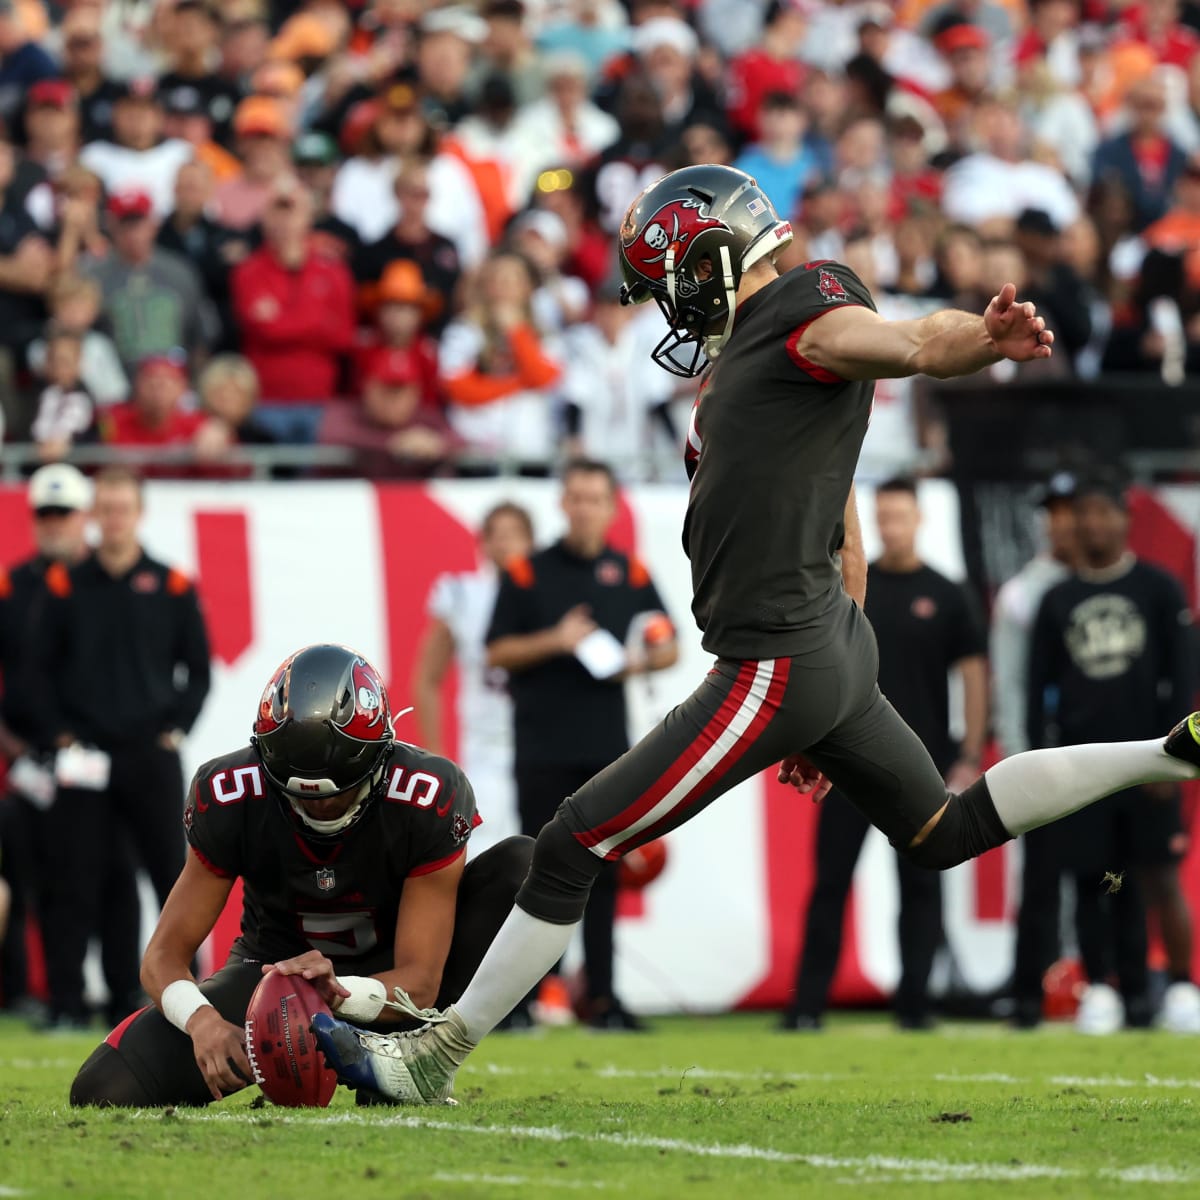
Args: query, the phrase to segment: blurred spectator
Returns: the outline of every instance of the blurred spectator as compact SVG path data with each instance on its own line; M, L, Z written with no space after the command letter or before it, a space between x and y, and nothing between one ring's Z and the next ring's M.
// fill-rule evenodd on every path
M239 91L217 73L219 63L217 10L203 0L167 0L162 13L162 37L167 56L167 68L159 79L159 89L168 107L177 88L197 92L214 128L222 135L227 129L239 97Z
M112 112L113 140L91 142L83 148L78 161L98 176L110 194L130 188L140 188L149 195L155 215L160 219L170 211L175 177L179 168L193 156L192 146L176 138L163 138L164 111L154 78L130 80L114 102Z
M486 23L486 33L472 75L470 91L478 96L483 80L490 78L501 78L507 83L517 103L523 107L541 97L545 79L545 58L535 50L525 4L520 0L486 0L481 13ZM584 61L590 78L596 66L581 52L577 52ZM554 49L543 42L543 50L553 53Z
M429 162L421 158L412 157L402 160L396 169L394 185L400 211L395 226L381 238L362 247L354 257L355 277L364 284L379 281L389 263L399 259L412 260L419 268L424 282L440 299L440 310L434 321L435 332L444 329L457 301L457 290L461 273L459 254L453 242L431 229L426 220L431 195Z
M972 22L987 33L990 43L1005 45L1013 35L1014 19L1009 10L1020 12L1019 6L1007 0L947 0L943 3L926 6L917 0L917 7L923 10L919 18L919 27L922 33L936 40L939 33L956 24Z
M54 62L43 47L30 40L25 32L22 15L18 10L13 0L0 0L0 121L11 124L29 88L39 81L54 78L58 73Z
M146 357L138 366L134 378L132 398L126 403L113 406L104 413L101 424L104 441L115 446L150 447L177 447L193 445L205 419L203 414L183 406L190 390L186 356L180 351Z
M218 334L217 318L195 269L187 260L156 246L158 223L153 214L153 201L147 191L135 188L113 191L107 203L108 224L112 240L112 252L102 257L88 255L80 260L80 272L98 282L103 296L103 310L123 365L129 370L147 356L166 353L181 346L194 358L202 356Z
M0 137L0 345L9 355L7 363L0 363L0 403L6 406L10 427L20 429L23 423L14 411L15 405L11 354L23 348L39 329L44 311L42 294L50 278L54 260L51 249L24 208L4 203L15 169L15 152L10 142Z
M206 295L216 308L224 326L231 325L228 278L231 267L249 252L247 241L209 216L214 188L213 172L204 162L196 161L183 165L176 178L174 206L168 218L159 226L156 237L158 246L190 262L201 278Z
M280 102L267 97L251 96L241 102L235 112L232 125L237 153L242 165L241 174L218 187L213 198L215 215L220 222L230 229L245 231L262 219L276 182L290 174L290 148L292 133Z
M734 156L730 142L723 131L701 122L690 124L680 135L680 154L673 158L672 164L681 166L714 163L732 165Z
M87 4L74 4L66 8L61 24L62 75L72 85L79 100L81 121L81 135L84 142L112 140L112 114L114 105L123 92L121 86L106 75L103 67L104 45L100 7Z
M399 217L402 206L396 194L397 162L417 156L428 160L427 186L432 203L426 204L426 219L431 229L453 242L464 266L473 267L480 262L487 248L487 227L484 211L469 171L459 156L437 152L437 138L421 111L418 93L408 84L396 84L388 88L381 102L365 101L374 117L360 152L342 164L333 186L333 212L355 228L361 238L368 244L383 237ZM425 275L433 284L433 277L423 263Z
M1194 291L1200 292L1200 155L1195 155L1185 163L1176 181L1171 205L1166 213L1143 231L1142 240L1148 248L1184 256L1186 283ZM1200 327L1194 334L1200 339Z
M422 404L432 408L439 402L438 384L437 343L425 332L428 319L442 307L440 298L426 287L418 266L408 259L397 259L386 267L374 294L376 302L376 325L360 344L357 351L356 372L359 382L370 372L372 362L379 356L389 356L393 365L401 354L407 354L412 361L414 374L420 379Z
M194 441L198 457L211 461L219 461L224 450L233 445L272 445L275 439L267 428L258 422L253 415L259 400L258 380L251 363L239 355L225 354L214 357L202 370L197 381L197 391L205 421L198 429Z
M1074 507L1075 477L1062 471L1051 478L1040 498L1044 548L1001 587L995 599L990 636L994 730L1000 756L1007 757L1030 749L1027 715L1028 679L1032 625L1047 589L1067 579L1080 562ZM1061 870L1056 833L1046 826L1022 836L1022 873L1013 974L1014 1022L1019 1028L1034 1028L1043 1020L1043 976L1056 957L1061 910Z
M62 80L42 80L32 86L26 94L24 120L25 135L24 158L40 167L53 180L75 161L80 147L80 118L77 98L70 84Z
M320 426L319 442L349 447L358 451L357 470L370 477L426 477L446 465L459 443L439 408L422 404L422 377L413 357L403 351L383 351L371 358L366 369L361 402L338 401L326 407Z
M534 209L521 214L512 223L509 240L511 246L533 266L537 277L537 286L532 303L535 322L540 329L553 333L557 333L586 317L590 296L586 284L576 277L563 273L568 248L566 226L560 217L549 211Z
M100 259L109 253L110 243L101 225L101 206L104 188L99 178L85 167L77 164L67 168L55 182L53 222L57 235L54 255L56 272L76 274L80 257L87 254Z
M539 47L547 51L568 50L583 55L594 77L605 63L617 57L628 45L626 27L627 15L619 0L567 0L554 11L544 12L537 38ZM739 4L749 15L753 16L752 5Z
M966 145L969 127L975 109L989 93L991 81L991 65L989 55L992 42L987 32L977 24L961 22L950 25L936 36L934 43L938 51L943 55L951 73L951 83L933 97L933 103L954 141L960 145Z
M467 94L468 77L476 48L482 44L488 33L487 23L467 6L452 5L430 9L420 19L415 65L418 84L422 92L425 112L440 126L452 126L470 110Z
M662 16L649 19L633 31L633 46L638 60L658 95L666 134L671 139L689 125L702 120L719 128L724 126L724 114L715 96L696 70L698 41L690 26L677 17Z
M65 457L73 443L93 440L96 430L96 404L81 379L82 337L74 332L51 328L45 340L44 359L40 374L46 385L38 396L36 412L31 428L32 440L37 444L39 457L48 463Z
M295 176L284 176L274 184L262 220L264 245L235 267L231 280L232 303L242 332L242 351L255 368L264 404L258 418L281 442L312 442L321 416L321 404L338 394L343 356L351 350L354 337L354 291L352 277L344 264L317 251L312 244L312 199Z
M453 140L467 157L477 163L484 162L492 164L499 175L507 212L520 207L528 200L531 184L522 163L522 150L518 133L516 97L512 85L504 75L490 75L483 80L476 95L474 111L457 124L453 132Z
M1075 357L1089 342L1091 335L1090 296L1085 285L1065 258L1061 232L1045 212L1031 208L1019 214L1015 227L1015 240L1024 258L1027 270L1027 281L1023 292L1044 316L1048 327L1054 330L1056 347L1061 347L1066 363L1073 366Z
M1092 159L1100 138L1093 110L1080 93L1065 84L1055 70L1047 53L1040 43L1034 43L1028 51L1019 52L1016 62L1018 92L1020 99L1022 118L1029 130L1033 147L1042 152L1050 151L1066 174L1077 187L1085 187L1091 179ZM1071 7L1069 0L1043 0L1036 11L1042 12Z
M221 6L221 30L219 42L219 76L240 92L246 92L254 71L266 60L270 38L270 28L262 0L226 0Z
M197 718L211 684L208 640L193 585L182 573L146 555L137 531L143 513L140 480L126 469L108 468L96 477L93 516L100 535L94 553L69 568L60 564L47 568L44 616L38 624L33 655L40 719L49 742L88 762L91 771L71 775L62 767L55 802L46 812L46 836L55 860L41 916L53 1015L78 1021L83 1014L83 959L111 899L113 868L125 868L124 839L131 841L162 905L182 868L185 852L182 823L184 785L178 749ZM127 1012L138 1005L139 921L131 920L120 930L125 942L105 946L105 961L121 962L123 978L112 979L111 1008Z
M1156 75L1140 79L1129 89L1126 106L1130 121L1128 130L1103 141L1096 150L1093 166L1093 176L1098 181L1111 179L1119 181L1132 199L1134 228L1140 231L1164 214L1172 189L1185 161L1185 154L1169 137L1163 128L1166 105L1166 85L1163 79Z
M597 458L610 462L623 480L678 478L682 462L679 450L682 434L672 417L671 406L675 396L675 382L649 358L665 329L658 311L620 304L620 278L609 278L596 290L591 321L573 326L564 337L562 394L567 456Z
M617 93L615 109L620 128L620 138L603 152L585 173L591 202L595 207L601 229L608 235L615 234L631 198L666 172L665 162L670 151L671 139L665 127L662 104L655 86L647 76L634 72L624 80Z
M519 175L516 192L521 203L527 199L541 170L552 165L578 167L615 143L620 135L620 127L615 119L595 105L588 97L588 70L583 59L567 51L545 58L546 95L520 108L514 121L512 132Z
M823 176L813 179L805 188L798 230L803 234L808 258L841 261L844 243L839 224L841 218L842 198L833 182Z
M1059 170L1027 158L1027 136L1014 101L990 100L980 104L975 114L975 130L981 149L961 159L946 173L942 204L944 213L951 221L978 226L990 221L1010 221L1027 208L1045 211L1058 228L1064 228L1076 219L1081 209L1074 193Z
M98 406L104 407L126 399L128 395L128 380L112 340L96 327L100 317L102 298L100 287L94 279L58 274L47 292L47 303L51 319L51 330L76 336L81 342L80 380ZM27 354L30 366L41 374L47 362L47 342L43 336L30 343Z
M802 102L809 119L809 129L806 139L807 146L816 156L822 173L832 177L836 166L834 147L843 125L848 101L847 90L843 77L823 71L811 70L806 75L802 93Z
M517 254L500 251L492 254L475 281L465 312L448 327L441 342L440 370L451 426L476 452L529 464L544 464L551 458L557 438L553 390L563 371L533 325L532 301L536 283L531 266Z
M799 0L769 0L763 15L761 32L755 43L731 61L727 74L726 106L729 122L735 134L747 142L760 141L763 136L760 125L760 112L766 96L778 94L799 98L805 68L798 58L798 50L804 39L807 23ZM771 193L780 212L788 212L775 194ZM767 184L759 182L768 191Z
M1079 0L1030 0L1030 25L1017 40L1012 54L1019 74L1023 65L1032 62L1042 64L1053 83L1063 89L1075 89L1081 82L1078 28L1081 4Z
M982 277L982 240L975 229L964 225L950 225L943 228L936 247L936 277L929 291L930 296L949 302L951 307L964 308L970 304L986 285Z
M888 118L887 130L892 172L890 188L892 213L907 213L915 203L935 209L940 203L943 182L942 173L930 164L930 145L944 141L939 132L931 134L917 117L907 112Z
M485 803L486 816L482 826L473 833L469 853L474 854L520 831L514 782L512 710L504 673L487 666L485 639L498 591L500 570L513 558L526 557L533 552L533 526L527 510L509 501L494 506L483 519L478 540L479 566L473 571L441 574L431 585L427 606L429 622L420 645L412 685L413 702L422 746L437 755L447 751L442 718L442 686L456 664L458 675L456 698L458 738L457 758Z
M1084 298L1090 316L1091 334L1087 346L1075 355L1076 373L1082 378L1093 379L1098 377L1112 326L1112 306L1104 291L1101 270L1101 246L1096 226L1090 218L1083 216L1063 232L1063 259L1083 282Z
M590 287L594 287L609 271L612 253L612 241L600 227L589 201L591 181L588 177L564 170L550 170L540 175L534 203L536 207L553 213L563 222L567 235L567 251L564 267L565 272L580 278Z
M1154 55L1158 63L1187 69L1200 49L1200 41L1195 28L1180 23L1181 9L1180 0L1141 0L1120 8L1120 35L1126 39L1147 47Z
M356 230L332 212L332 192L339 160L336 143L329 135L318 131L310 131L297 138L292 147L292 163L296 174L308 191L312 202L314 239L324 253L348 262L352 261L361 246Z
M242 167L237 158L213 139L214 124L203 95L198 89L187 84L180 84L171 89L165 100L164 132L168 138L175 138L192 146L194 159L209 168L216 183L225 183L241 174Z
M758 114L758 124L761 131L761 139L744 149L733 165L754 177L760 187L770 195L779 213L787 218L798 211L800 198L808 178L817 171L816 157L805 145L806 119L795 94L772 91L763 97Z
M1077 482L1074 504L1082 563L1075 576L1046 591L1033 626L1027 698L1028 735L1032 746L1095 743L1120 730L1123 739L1153 736L1150 731L1179 718L1191 705L1194 683L1188 637L1191 614L1176 578L1136 557L1128 547L1129 513L1125 489L1115 477L1100 473ZM1089 986L1082 998L1075 1023L1082 1032L1108 1035L1124 1024L1145 1027L1152 1017L1147 966L1147 923L1143 901L1159 915L1170 980L1163 1007L1164 1023L1176 1032L1200 1033L1200 996L1191 975L1191 917L1179 884L1178 863L1187 849L1177 784L1153 783L1124 790L1063 819L1057 826L1060 861L1076 882L1076 929ZM1125 874L1120 889L1104 888L1105 872ZM1108 983L1114 969L1121 989L1119 998Z
M1169 110L1166 127L1172 139L1189 155L1200 151L1200 55L1196 55L1187 71L1187 91Z

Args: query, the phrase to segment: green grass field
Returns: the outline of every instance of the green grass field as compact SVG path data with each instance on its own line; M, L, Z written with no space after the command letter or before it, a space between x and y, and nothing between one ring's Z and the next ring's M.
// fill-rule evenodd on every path
M601 1035L572 1030L490 1038L459 1076L458 1108L360 1110L342 1089L329 1110L297 1111L263 1106L256 1087L207 1111L126 1112L68 1109L68 1082L92 1044L82 1037L37 1037L15 1022L0 1022L0 1196L149 1198L338 1197L561 1197L570 1194L763 1200L776 1197L1003 1196L1007 1197L1200 1196L1200 1044L1159 1033L1132 1033L1094 1041L1059 1027L1021 1035L993 1025L949 1025L934 1034L898 1034L883 1019L844 1017L822 1034L780 1035L767 1016L662 1019L648 1035Z

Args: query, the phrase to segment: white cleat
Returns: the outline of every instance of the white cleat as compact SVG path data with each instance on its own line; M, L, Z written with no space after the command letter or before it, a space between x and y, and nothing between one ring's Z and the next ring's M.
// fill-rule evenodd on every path
M1159 1016L1159 1023L1163 1029L1176 1034L1196 1035L1200 1034L1200 989L1194 983L1180 981L1167 986Z
M1075 1020L1075 1027L1078 1032L1094 1036L1104 1036L1113 1034L1123 1028L1125 1016L1123 1001L1117 991L1108 984L1099 983L1089 985L1083 994Z

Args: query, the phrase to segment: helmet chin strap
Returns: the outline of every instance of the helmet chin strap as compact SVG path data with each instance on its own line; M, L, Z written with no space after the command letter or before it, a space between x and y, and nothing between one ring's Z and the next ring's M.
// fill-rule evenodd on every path
M732 264L728 246L722 245L720 249L720 255L726 299L726 318L721 333L706 335L703 341L706 356L711 360L716 358L731 334L736 315L736 288L732 268Z
M356 820L364 802L381 777L382 767L361 784L351 806L339 817L327 820L319 820L309 815L304 809L302 803L290 793L286 793L289 804L298 818L313 831L326 836L339 833L347 828Z
M668 296L672 311L676 310L677 306L676 302L675 269L675 248L673 244L667 248L664 263L665 278Z

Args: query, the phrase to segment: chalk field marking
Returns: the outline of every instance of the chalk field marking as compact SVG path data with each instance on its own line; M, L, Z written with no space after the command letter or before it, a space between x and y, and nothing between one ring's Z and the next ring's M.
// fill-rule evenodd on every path
M516 1067L492 1063L480 1066L469 1062L460 1070L463 1075L477 1074L504 1077L510 1076L553 1075L567 1081L576 1073L604 1079L680 1080L685 1086L689 1081L722 1080L767 1083L775 1082L818 1083L836 1082L862 1078L848 1073L752 1072L692 1067L669 1067L635 1070L608 1064L578 1072L555 1067L538 1068ZM1066 1087L1130 1089L1200 1090L1200 1078L1158 1077L1148 1073L1140 1079L1117 1076L1087 1076L1059 1075L1040 1077L1024 1077L1003 1073L984 1073L970 1074L936 1073L924 1078L916 1077L913 1082L932 1082L955 1084L993 1084L1005 1086L1033 1084Z
M623 1185L596 1180L576 1180L504 1174L438 1172L430 1177L435 1182L472 1184L496 1186L525 1187L529 1186L586 1190L623 1190Z
M0 1185L0 1197L19 1197L26 1194L23 1190L4 1185Z
M266 1120L271 1124L396 1128L522 1139L560 1144L571 1142L610 1145L625 1149L651 1149L700 1158L716 1158L800 1165L823 1170L875 1175L893 1182L902 1177L920 1180L1013 1182L1040 1179L1062 1180L1099 1176L1081 1170L1034 1163L1011 1164L899 1158L882 1154L852 1157L795 1153L741 1143L706 1143L658 1136L569 1130L554 1126L483 1125L412 1116L369 1117L357 1113L331 1114L311 1118L271 1114ZM1200 1170L1192 1171L1159 1164L1142 1164L1104 1173L1104 1177L1132 1181L1141 1179L1167 1183L1200 1183ZM188 1122L245 1123L250 1114L205 1112L196 1114L179 1112L176 1119ZM162 1120L155 1113L138 1113L135 1119Z

